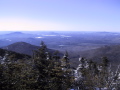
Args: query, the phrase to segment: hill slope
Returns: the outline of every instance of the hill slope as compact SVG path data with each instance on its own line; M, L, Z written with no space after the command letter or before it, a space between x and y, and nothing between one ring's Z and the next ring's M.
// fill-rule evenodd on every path
M8 56L10 56L14 55L14 58L18 59L31 58L29 55L21 54L15 52L2 49L0 49L0 57L4 57L7 52Z
M37 50L41 47L39 46L31 45L31 44L24 42L18 42L14 43L5 47L1 48L7 50L12 51L23 54L32 55L34 50ZM55 50L49 49L47 50L51 53L55 52Z
M81 53L81 56L84 57L89 58L87 59L92 59L96 61L100 61L102 56L103 57L106 56L104 57L108 57L109 60L114 63L120 62L120 45L112 45L110 46L104 46L100 48L96 49L89 50Z
M5 47L2 48L10 51L13 51L19 53L30 55L32 55L32 51L37 49L38 48L40 47L36 46L35 46L28 43L22 42L16 42L18 43L14 43Z

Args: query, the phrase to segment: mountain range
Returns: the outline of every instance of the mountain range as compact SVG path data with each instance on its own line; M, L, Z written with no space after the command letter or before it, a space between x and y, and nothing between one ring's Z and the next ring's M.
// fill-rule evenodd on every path
M76 53L69 53L68 51L69 55L71 64L75 67L77 66L79 62L78 59L80 57L85 57L87 59L92 60L98 62L100 62L101 58L105 56L106 57L107 57L110 62L115 64L120 63L120 45L111 45L107 46L108 45L98 48L84 51L78 52L76 50ZM31 45L31 44L24 42L18 42L14 43L5 47L1 48L9 51L13 51L21 54L24 54L32 56L32 55L34 51L39 49L41 47L39 46ZM48 50L50 53L54 53L56 51L52 49L48 49ZM64 53L62 52L60 52L61 57Z
M73 31L67 32L63 31L59 32L60 31L54 32L56 31L42 32L43 31L39 32L40 31L32 32L25 32L21 31L23 32L13 32L4 34L0 34L0 40L2 43L1 42L0 47L2 47L7 46L16 42L25 42L29 43L33 45L39 46L40 42L43 41L44 41L49 48L55 49L59 49L63 50L67 47L68 48L75 47L75 48L82 45L87 46L92 45L94 48L94 45L102 46L106 45L115 44L120 44L120 33L106 32L76 32L78 31L74 32Z
M109 46L105 46L95 49L85 51L81 52L81 56L83 57L87 57L85 58L95 60L97 61L100 61L102 57L107 57L109 61L110 59L110 62L115 63L120 63L120 45L111 45Z
M8 55L9 56L15 58L13 59L18 59L31 58L31 56L24 54L22 54L11 51L3 49L0 49L0 57L4 57L7 53Z
M17 42L15 43L14 43L10 45L3 47L1 48L3 49L16 52L19 53L28 55L32 56L34 51L39 49L41 47L39 46L31 45L31 44L24 42ZM55 52L55 50L49 49L47 47L48 52L53 53Z
M59 50L62 55L63 55L65 51L68 51L70 59L71 62L75 65L79 64L78 63L78 58L80 57L84 57L88 59L91 59L96 61L100 61L101 57L105 56L108 57L109 60L114 63L116 62L120 62L120 33L110 32L71 32L57 32L53 31L45 32L39 32L35 31L37 32L11 32L4 34L0 34L0 48L19 53L23 54L32 55L33 51L38 49L41 41L44 41L50 51L51 52L55 52L53 51Z

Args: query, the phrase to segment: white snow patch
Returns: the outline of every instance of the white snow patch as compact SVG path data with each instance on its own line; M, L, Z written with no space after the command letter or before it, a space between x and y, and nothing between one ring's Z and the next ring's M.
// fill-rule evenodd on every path
M72 36L61 35L59 36L66 37L70 37Z
M5 40L11 41L13 40L7 39Z
M64 45L58 45L61 46L66 46Z
M42 37L34 37L37 38L44 38Z

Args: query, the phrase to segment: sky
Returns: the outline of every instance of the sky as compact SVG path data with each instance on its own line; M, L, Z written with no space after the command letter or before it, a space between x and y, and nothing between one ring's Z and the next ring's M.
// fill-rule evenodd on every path
M100 31L119 32L120 30L120 0L0 0L0 31L45 31L90 31Z

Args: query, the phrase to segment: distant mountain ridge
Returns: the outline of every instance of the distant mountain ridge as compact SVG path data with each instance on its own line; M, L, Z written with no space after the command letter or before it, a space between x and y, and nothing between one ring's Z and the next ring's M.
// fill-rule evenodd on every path
M12 51L9 51L4 49L0 49L0 57L4 57L7 53L9 55L7 56L12 56L13 57L14 55L14 58L18 59L31 58L31 56L24 54L17 53Z
M12 32L7 35L12 34L25 34L21 32Z
M97 49L88 50L81 53L82 58L83 57L87 57L85 58L91 59L97 61L101 60L101 57L107 57L110 61L111 62L115 63L118 62L120 63L120 45L112 45L108 46L104 46Z
M31 44L24 42L18 42L14 43L5 47L1 48L3 49L16 52L18 53L30 55L32 56L34 51L39 49L41 47L39 46L31 45ZM52 53L56 51L55 50L49 49L47 50Z
M8 51L13 51L19 53L30 55L32 55L33 52L31 51L38 49L40 47L36 46L35 46L25 42L18 42L14 43L5 47L1 48L3 49L10 50Z
M98 62L102 59L101 58L105 56L108 57L109 61L110 59L110 62L119 64L120 62L120 45L113 45L107 46L108 45L95 49L93 49L85 51L81 51L78 56L73 57L71 54L74 54L72 53L69 54L70 58L71 65L72 63L75 67L77 65L79 56L87 58L85 59L90 59L94 61ZM1 48L9 51L12 51L22 54L30 55L31 56L33 55L33 51L37 50L41 47L39 46L31 45L31 44L24 42L18 42L14 43L5 47ZM50 53L54 53L55 51L56 50L49 49L48 50ZM61 56L64 55L60 53Z

